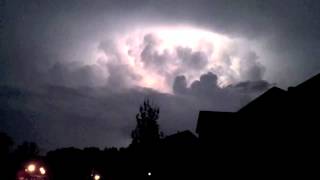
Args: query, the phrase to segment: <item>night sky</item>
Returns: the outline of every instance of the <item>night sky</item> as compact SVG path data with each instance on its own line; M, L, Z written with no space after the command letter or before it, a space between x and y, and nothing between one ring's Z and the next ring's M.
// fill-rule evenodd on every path
M285 89L290 86L294 86L320 72L320 1L312 0L135 0L0 0L1 29L0 62L0 131L6 132L18 143L27 140L36 142L45 150L69 146L84 147L89 146L106 147L117 146L126 146L131 142L130 134L136 123L135 115L144 99L149 98L160 107L160 128L166 134L171 134L181 130L195 130L199 110L236 111L262 92L275 85Z

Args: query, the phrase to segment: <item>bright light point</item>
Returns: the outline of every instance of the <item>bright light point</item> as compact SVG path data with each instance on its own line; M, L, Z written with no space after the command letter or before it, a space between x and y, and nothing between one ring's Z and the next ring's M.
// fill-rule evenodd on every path
M35 171L36 167L34 164L30 164L29 166L28 164L27 171L32 173L33 172Z
M94 175L94 180L100 180L100 175L96 175L98 174Z
M46 170L42 167L40 167L39 170L42 175L46 174Z
M152 175L151 172L147 172L149 173L146 175L151 176Z

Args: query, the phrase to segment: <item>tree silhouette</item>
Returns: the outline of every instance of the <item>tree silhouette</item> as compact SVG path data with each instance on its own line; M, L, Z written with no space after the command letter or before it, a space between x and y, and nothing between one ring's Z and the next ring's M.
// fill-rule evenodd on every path
M34 158L38 156L40 151L38 145L36 143L32 142L23 142L22 144L18 146L16 150L14 152L14 156L18 159L22 161L29 159Z
M159 130L159 126L157 121L159 117L159 107L155 106L156 105L151 105L148 99L146 99L140 107L139 112L136 116L137 124L136 128L132 131L131 135L132 139L132 145L140 144L145 145L149 145L155 143L161 138L162 134Z
M1 156L5 156L9 153L11 146L12 148L13 142L13 140L6 134L2 132L0 132L0 158Z
M0 165L1 179L14 179L14 176L11 174L14 174L12 168L12 163L11 158L10 151L13 145L13 140L6 134L2 132L0 132Z

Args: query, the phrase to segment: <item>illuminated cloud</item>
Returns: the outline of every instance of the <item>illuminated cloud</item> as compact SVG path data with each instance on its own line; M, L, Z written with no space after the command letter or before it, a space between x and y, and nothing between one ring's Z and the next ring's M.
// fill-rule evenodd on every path
M124 32L111 39L101 42L95 56L96 58L90 63L97 64L104 64L107 69L109 82L113 65L125 66L127 70L123 74L132 85L154 89L163 92L172 93L172 85L175 77L181 75L185 76L187 85L191 85L193 81L199 80L200 76L208 72L212 72L218 76L218 84L222 87L242 81L247 80L260 80L263 78L264 68L258 61L259 57L254 50L250 49L248 45L250 42L244 39L234 39L227 36L209 31L188 26L154 26L156 27L135 28L129 32Z

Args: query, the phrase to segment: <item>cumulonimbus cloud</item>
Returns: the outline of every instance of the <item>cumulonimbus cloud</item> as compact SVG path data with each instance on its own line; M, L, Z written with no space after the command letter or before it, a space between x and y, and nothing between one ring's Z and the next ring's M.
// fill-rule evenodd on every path
M122 67L126 67L120 79L121 83L130 84L129 87L136 86L150 88L157 90L161 92L172 93L172 85L176 77L181 75L185 76L187 85L190 86L194 80L199 80L200 76L208 72L211 72L217 75L217 82L220 87L226 86L243 81L255 81L262 80L265 69L263 65L259 62L259 56L255 50L249 48L250 42L244 39L231 38L225 35L219 34L205 30L184 26L173 27L171 26L158 26L160 27L141 28L133 29L132 31L121 34L105 41L100 42L94 59L89 63L101 66L106 72L105 82L112 81L114 73L120 71L113 68Z

